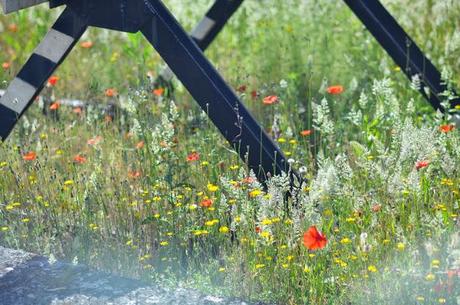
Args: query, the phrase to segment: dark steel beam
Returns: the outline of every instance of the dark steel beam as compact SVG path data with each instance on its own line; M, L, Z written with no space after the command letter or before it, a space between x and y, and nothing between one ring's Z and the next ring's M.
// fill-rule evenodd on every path
M240 156L255 173L260 181L265 181L268 173L272 175L289 171L289 165L282 152L253 117L236 95L210 63L197 45L176 21L160 0L145 0L146 5L152 14L152 19L140 30L159 53L171 69L206 113L214 124Z
M221 31L228 21L242 4L244 0L216 0L203 18L192 31L190 35L193 39L203 51L207 49ZM174 75L169 68L166 68L161 71L159 78L157 81L157 86L163 87L164 86L171 90L172 86L170 82Z
M426 56L412 39L378 0L343 0L362 22L379 43L403 71L410 80L417 74L421 81L420 92L427 100L431 104L435 110L439 110L444 112L450 110L442 108L442 103L446 97L442 95L448 89L441 77L440 72ZM451 109L460 104L460 100L458 97L449 101ZM430 92L426 93L424 87L429 88ZM452 93L456 96L456 92Z

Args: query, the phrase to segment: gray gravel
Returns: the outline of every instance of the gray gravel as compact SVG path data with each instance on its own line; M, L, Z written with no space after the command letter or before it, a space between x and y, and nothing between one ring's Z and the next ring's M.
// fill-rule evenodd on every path
M58 262L50 264L46 258L21 251L4 248L0 246L0 305L132 305L150 304L211 305L251 305L248 303L237 300L230 300L214 296L204 296L192 290L178 288L173 290L147 285L139 281L115 276L92 270L85 266Z

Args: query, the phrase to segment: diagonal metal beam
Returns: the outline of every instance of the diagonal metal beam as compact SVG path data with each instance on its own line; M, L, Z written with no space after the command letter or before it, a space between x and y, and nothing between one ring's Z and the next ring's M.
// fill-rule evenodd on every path
M443 93L447 90L447 86L444 84L439 71L398 23L380 2L379 0L344 0L344 1L386 51L390 55L397 65L401 67L410 81L417 74L421 81L420 92L436 110L447 111L450 109L443 109L442 102L444 98ZM451 109L460 104L460 99L456 98L450 101ZM429 87L430 93L425 92L424 87ZM452 93L456 96L456 92Z
M260 181L265 181L269 172L271 175L289 172L289 164L281 151L261 127L204 55L197 45L177 22L160 0L143 0L152 14L152 20L148 22L140 30L159 53L200 106L208 115L211 120L241 157L256 174Z
M0 139L6 139L19 119L35 99L48 79L66 57L87 27L86 23L76 15L69 9L65 9L55 23L17 75L10 84L5 93L0 99Z
M203 51L206 50L221 31L228 21L238 9L240 7L244 0L216 0L212 6L203 18L192 31L190 35L197 44ZM168 82L172 79L174 75L168 67L160 72L160 83Z

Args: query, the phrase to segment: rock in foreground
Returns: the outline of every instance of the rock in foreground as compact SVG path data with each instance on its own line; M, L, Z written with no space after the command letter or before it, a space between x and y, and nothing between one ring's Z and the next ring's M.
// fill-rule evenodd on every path
M141 305L146 304L211 305L215 304L224 305L249 305L248 303L211 296L204 296L194 291L180 288L173 290L168 290L160 287L147 285L139 281L115 276L91 270L89 267L59 262L50 264L46 258L21 251L0 247L0 305L128 305L132 304Z

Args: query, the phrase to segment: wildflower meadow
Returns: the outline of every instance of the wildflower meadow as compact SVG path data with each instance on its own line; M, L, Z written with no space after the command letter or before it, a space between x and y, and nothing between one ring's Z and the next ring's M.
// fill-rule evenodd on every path
M341 0L247 0L205 53L285 154L291 166L307 181L298 188L290 188L289 173L277 173L261 184L179 82L173 79L173 86L157 87L154 82L165 64L141 34L128 34L92 28L84 35L66 61L48 81L37 100L19 122L11 136L0 145L0 245L46 255L51 259L82 263L104 271L172 287L181 286L215 294L271 304L460 304L460 133L451 119L460 109L444 114L434 111L419 92L420 80L407 78ZM443 82L460 90L460 0L383 0L385 5L442 72ZM62 9L50 10L44 5L0 17L0 90L6 88ZM212 1L170 0L164 1L188 31L198 22ZM64 102L85 100L85 104Z

